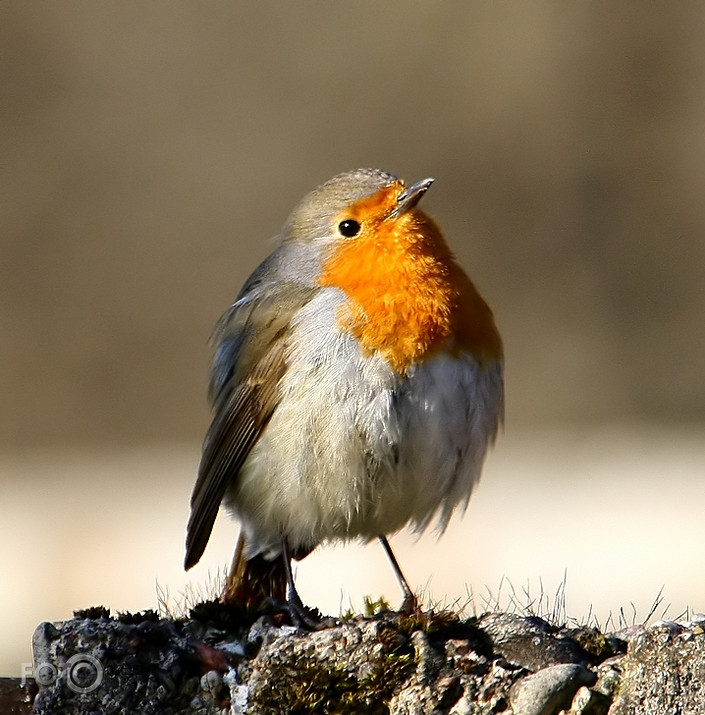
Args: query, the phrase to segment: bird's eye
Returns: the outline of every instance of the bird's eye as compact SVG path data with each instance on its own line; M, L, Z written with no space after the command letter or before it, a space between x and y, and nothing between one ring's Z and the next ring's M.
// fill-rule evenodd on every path
M338 230L342 236L349 238L356 236L360 232L361 226L357 221L350 219L341 221L338 226Z

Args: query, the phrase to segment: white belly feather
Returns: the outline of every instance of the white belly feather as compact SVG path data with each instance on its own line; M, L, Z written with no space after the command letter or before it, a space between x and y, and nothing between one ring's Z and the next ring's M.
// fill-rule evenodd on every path
M407 378L399 378L379 356L362 357L357 341L335 329L335 311L343 296L337 289L324 290L295 318L288 369L281 382L281 401L226 497L226 503L243 524L250 547L248 558L260 551L271 557L280 552L281 535L286 535L290 545L312 547L325 539L372 538L397 531L408 523L423 530L437 513L441 530L458 504L464 507L479 476L486 450L496 432L502 409L501 364L482 369L471 355L454 357L440 352L416 366Z

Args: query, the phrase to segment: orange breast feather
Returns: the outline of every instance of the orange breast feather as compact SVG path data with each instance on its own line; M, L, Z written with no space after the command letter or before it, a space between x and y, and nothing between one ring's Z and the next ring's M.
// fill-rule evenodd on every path
M393 185L354 205L340 215L340 220L353 219L362 225L360 233L352 239L341 239L333 254L324 265L320 285L340 287L350 299L338 315L340 329L350 332L360 343L365 354L379 353L399 374L405 374L412 365L442 350L457 354L462 351L469 351L483 364L501 359L501 341L491 312L467 276L455 261L437 225L422 212L414 209L397 217L389 215L402 189L399 185Z

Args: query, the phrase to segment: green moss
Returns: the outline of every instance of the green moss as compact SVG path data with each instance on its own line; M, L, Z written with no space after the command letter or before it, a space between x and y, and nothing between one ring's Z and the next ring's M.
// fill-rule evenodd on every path
M363 600L363 616L368 619L377 616L391 616L395 625L399 631L409 635L418 629L428 634L444 633L460 629L464 631L471 621L461 621L458 614L449 610L435 611L431 610L425 611L418 610L411 613L405 613L394 611L387 600L382 596L376 599L366 595ZM358 617L350 608L349 609L340 616L345 620L352 620Z
M575 637L576 642L589 654L598 658L602 658L605 653L609 651L606 637L601 633L595 629L590 629L586 628L578 632Z
M370 596L365 596L363 602L364 615L367 617L371 617L378 614L391 610L391 607L388 601L382 596L376 599L372 599Z
M368 618L386 612L391 611L391 607L388 601L382 596L376 599L369 596L364 596L363 601L363 607L362 611L364 616ZM340 616L342 620L348 621L357 618L359 614L356 613L349 607L346 611L342 612Z
M320 661L285 663L269 669L267 688L254 694L250 702L256 712L304 714L314 713L344 715L367 713L374 715L386 715L389 711L389 702L394 693L412 673L415 667L414 651L407 640L392 628L381 631L380 642L384 649L381 655L365 669L365 676L360 678L355 668L343 664Z
M406 654L398 656L390 656L383 668L376 669L371 675L358 680L355 675L340 665L331 666L317 665L305 666L289 673L284 682L280 681L277 687L274 683L265 702L256 702L261 712L313 713L351 715L363 712L378 715L389 713L389 701L396 687L404 681L403 675L413 666L413 656Z
M397 613L393 621L394 625L402 632L410 636L415 631L422 631L428 635L441 635L452 638L455 633L459 636L464 635L468 627L468 623L460 620L459 616L455 613L450 611L416 611L409 614Z
M616 647L620 642L615 639L610 639L602 633L596 628L585 626L577 629L567 630L566 635L572 638L588 655L591 663L598 663L626 649L626 643L623 648Z

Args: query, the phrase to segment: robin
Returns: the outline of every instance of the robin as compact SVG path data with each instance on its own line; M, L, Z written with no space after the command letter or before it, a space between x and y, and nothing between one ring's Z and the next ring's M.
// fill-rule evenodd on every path
M222 502L240 522L241 531L222 601L249 606L268 598L287 602L294 621L303 627L317 623L315 612L304 607L294 585L290 559L302 559L323 541L378 538L388 555L404 595L404 608L413 609L417 603L386 538L408 524L420 532L436 519L442 532L456 506L464 510L503 415L503 346L490 309L456 261L435 222L416 207L434 180L426 179L407 187L399 178L379 170L361 169L337 175L306 196L289 217L277 248L250 276L237 298L216 324L209 396L215 413L205 440L187 528L185 569L196 565L203 553Z

